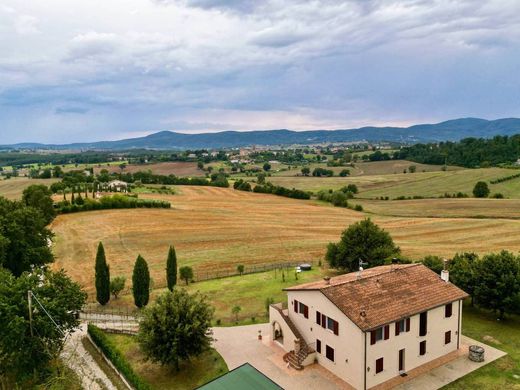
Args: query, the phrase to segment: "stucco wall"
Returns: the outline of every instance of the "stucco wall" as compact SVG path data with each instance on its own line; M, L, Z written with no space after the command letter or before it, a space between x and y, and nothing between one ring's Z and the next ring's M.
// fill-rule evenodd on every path
M312 348L316 349L316 339L320 339L322 344L322 352L316 354L317 359L320 364L357 389L363 389L364 355L363 345L364 339L364 333L355 325L333 304L320 291L289 291L288 298L289 317L296 326L306 341ZM317 311L339 322L337 336L331 330L325 329L316 323L316 311ZM307 319L301 314L294 312L293 302L295 298L309 307L309 318ZM325 355L326 344L335 349L335 361L331 362Z
M288 352L294 349L294 342L296 337L293 333L280 313L274 307L270 306L269 309L270 329L271 335L271 340L275 340L274 329L274 324L275 322L279 324L283 335L283 339L281 343L284 349ZM279 304L279 305L281 309L281 304ZM279 342L281 340L276 340Z
M419 315L411 316L410 331L396 336L395 331L395 323L390 324L390 336L388 340L381 340L370 346L370 333L367 338L367 369L367 388L377 385L398 375L398 350L405 348L405 372L458 349L457 343L460 317L460 301L455 301L453 305L451 317L445 319L445 309L443 305L428 311L427 330L426 336L419 336ZM376 375L376 359L384 357L384 370ZM426 339L426 352L424 356L419 355L419 343ZM445 346L444 342L445 332L451 330L451 342Z

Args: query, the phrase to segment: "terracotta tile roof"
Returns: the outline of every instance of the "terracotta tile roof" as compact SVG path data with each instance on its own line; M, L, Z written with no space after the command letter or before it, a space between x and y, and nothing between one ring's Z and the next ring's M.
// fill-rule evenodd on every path
M407 264L403 265L381 266L364 270L360 279L355 272L331 278L329 285L324 280L292 287L284 290L288 291L311 290L319 290L363 331L372 330L381 326L435 307L467 297L466 293L451 283L446 283L437 274L421 264Z

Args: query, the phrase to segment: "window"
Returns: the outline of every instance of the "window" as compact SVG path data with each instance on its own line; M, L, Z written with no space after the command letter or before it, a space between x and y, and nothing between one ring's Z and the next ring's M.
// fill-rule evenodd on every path
M376 360L376 374L377 374L383 371L384 365L384 359L382 358L380 358Z
M422 312L424 313L420 313L420 319L419 332L419 336L425 336L427 333L427 312Z
M420 341L420 354L421 356L426 354L426 341L422 341L421 343Z
M319 353L321 353L321 340L317 339L316 342L316 351Z
M334 334L338 335L339 333L339 323L331 318L324 315L319 312L316 312L316 323L324 328L331 330Z
M303 315L304 315L305 318L308 318L308 306L302 303L295 300L294 303L294 311Z
M327 359L328 359L334 362L334 349L327 345L326 346L326 355Z
M338 335L339 331L338 333L339 327L338 322L328 317L327 318L327 329L331 330L334 334Z
M375 344L378 340L379 341L383 339L383 327L378 328L378 329L371 331L371 345Z
M401 333L408 332L410 329L410 318L405 318L395 323L395 334L396 336L400 334Z
M451 331L446 331L445 334L444 341L445 345L450 343L451 341Z
M452 316L452 303L448 303L450 304L445 305L445 317L448 318Z

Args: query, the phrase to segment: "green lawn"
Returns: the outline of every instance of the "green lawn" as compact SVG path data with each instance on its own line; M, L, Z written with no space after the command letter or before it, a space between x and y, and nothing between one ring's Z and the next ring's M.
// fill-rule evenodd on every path
M283 288L320 279L331 272L316 267L310 271L301 272L296 280L293 270L285 271L285 283L279 270L229 277L194 283L186 287L183 281L178 282L179 288L186 288L191 293L198 291L207 296L207 300L215 309L214 321L220 320L219 325L236 325L236 320L231 311L234 306L241 306L238 325L253 323L252 316L256 322L265 322L267 314L265 304L267 298L273 298L274 302L283 302L286 298L286 293L282 292ZM105 306L94 304L92 310L110 312L119 310L132 312L136 310L131 293L126 293L117 299L113 299ZM150 304L159 294L164 293L167 289L154 289L151 295Z
M126 358L136 373L150 385L153 389L160 390L167 390L171 389L180 390L191 390L211 380L228 372L228 367L222 357L213 349L211 349L200 356L192 359L188 362L181 362L178 373L173 367L164 366L145 360L138 343L134 336L107 333L107 336Z
M225 278L191 284L188 288L189 292L199 291L208 297L208 301L215 307L215 320L220 320L222 324L231 324L235 322L231 309L235 306L240 306L241 310L239 314L240 324L253 323L251 316L255 317L255 321L266 322L266 315L265 302L267 298L273 298L274 302L281 302L286 300L286 293L281 290L291 286L320 279L326 272L315 266L314 270L298 273L298 280L295 279L295 273L291 270L285 273L285 283L282 279L280 271L272 271Z
M474 339L490 345L508 353L508 355L479 369L455 382L443 388L445 389L468 390L478 389L487 390L498 389L502 390L511 389L520 389L520 318L517 316L509 316L502 322L497 321L496 316L491 313L467 306L463 310L462 330L463 334Z

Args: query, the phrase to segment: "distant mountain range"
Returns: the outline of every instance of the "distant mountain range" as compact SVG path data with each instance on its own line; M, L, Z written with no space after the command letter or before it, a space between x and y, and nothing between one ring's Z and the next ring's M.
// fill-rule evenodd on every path
M293 131L284 129L276 130L246 131L227 131L214 133L189 134L167 131L162 131L142 137L112 141L106 141L57 145L52 145L33 143L24 143L0 146L0 148L27 149L51 149L60 150L64 149L99 150L158 149L188 149L241 147L255 145L282 145L364 141L375 142L380 141L410 143L448 141L457 141L466 137L488 138L497 135L511 135L520 133L520 118L510 118L494 120L488 120L476 118L462 118L434 124L420 124L404 128L400 127L364 127L355 129L333 130Z

